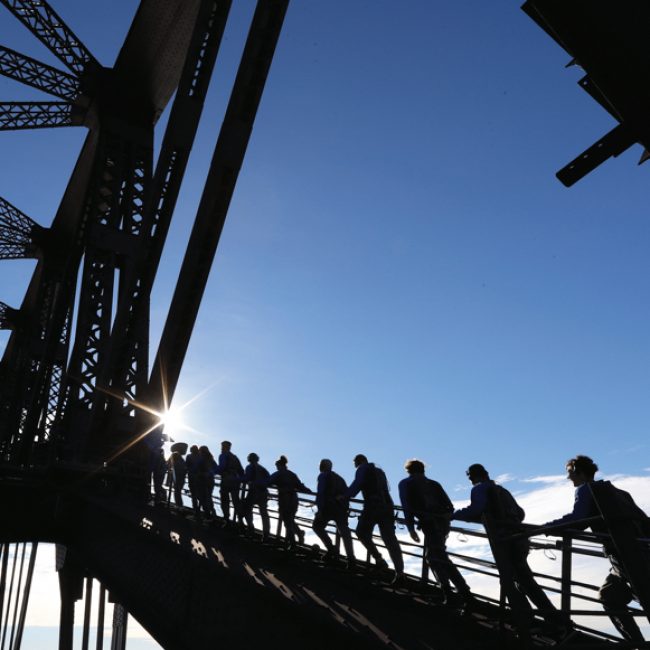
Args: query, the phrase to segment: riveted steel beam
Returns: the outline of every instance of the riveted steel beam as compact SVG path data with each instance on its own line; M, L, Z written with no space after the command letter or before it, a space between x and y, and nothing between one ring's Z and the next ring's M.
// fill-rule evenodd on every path
M78 76L82 76L85 70L99 65L87 48L65 23L62 19L45 0L0 0L13 14L20 21L67 67Z
M0 46L0 74L59 98L71 101L75 99L80 91L80 82L78 78L4 46Z
M13 130L21 130L58 127L78 126L82 124L83 118L79 111L72 105L66 102L0 102L0 131Z

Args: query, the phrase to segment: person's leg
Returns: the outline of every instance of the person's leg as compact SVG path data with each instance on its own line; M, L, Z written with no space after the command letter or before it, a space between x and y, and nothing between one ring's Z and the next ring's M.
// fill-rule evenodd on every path
M538 610L540 615L549 623L553 625L564 625L568 623L565 616L555 607L540 585L536 581L532 571L527 561L527 557L529 550L529 546L526 540L525 542L515 542L511 547L511 554L514 578L516 584L521 593L528 597Z
M228 489L229 497L233 507L233 521L237 520L241 525L243 518L243 508L240 497L240 491L241 487L238 481L231 481L228 485Z
M174 499L176 507L182 507L183 505L182 496L182 492L183 484L179 481L177 476L176 482L174 484Z
M190 491L192 503L192 507L195 513L199 513L199 506L198 491L196 479L194 476L190 475L188 478L188 483Z
M205 514L209 514L208 510L207 499L207 486L205 478L203 475L199 475L196 482L197 488L197 497L201 511Z
M287 513L288 519L287 530L291 529L292 539L297 539L301 544L304 543L304 533L295 520L298 508L298 498L296 494L291 494L288 500L287 506Z
M249 530L253 531L253 505L254 507L253 499L249 491L246 495L242 504L243 517Z
M372 532L377 522L375 516L365 508L360 515L356 531L358 538L370 554L375 560L378 565L385 565L385 561L374 542L372 538Z
M213 494L215 485L214 477L208 477L206 485L206 503L210 516L215 516L216 514L214 506Z
M604 609L608 614L612 622L621 635L627 640L633 643L644 643L644 638L633 616L626 612L628 603L633 599L634 595L631 589L625 580L615 572L611 572L607 577L599 591L599 597Z
M395 526L392 507L389 512L384 513L381 517L378 522L380 534L383 540L397 574L402 574L404 571L404 563L401 548L397 539L395 531Z
M219 489L220 499L220 503L224 519L226 522L230 520L230 492L227 486L223 484L223 479Z
M461 573L452 562L448 555L446 548L446 535L442 534L436 530L434 526L422 524L422 531L424 535L425 556L430 567L440 584L443 592L446 597L452 595L451 584L455 586L458 593L465 597L470 595L470 589Z
M326 527L330 517L319 511L315 515L312 526L312 529L317 536L323 543L327 551L330 552L334 551L334 546L331 539L326 531Z
M295 523L295 514L297 510L297 498L294 502L290 495L281 495L278 504L278 510L280 519L285 529L285 535L288 545L294 545L298 531L297 526Z
M260 496L257 503L260 515L262 522L262 532L264 537L268 538L270 531L270 520L268 512L267 501L267 496Z
M513 619L519 635L524 639L528 638L533 620L532 609L526 597L516 586L512 555L510 545L500 541L501 532L492 530L491 526L486 526L492 551L498 569L501 592L507 599L510 605Z
M342 513L334 519L346 553L346 555L349 561L354 561L355 559L352 537L347 518L347 513Z

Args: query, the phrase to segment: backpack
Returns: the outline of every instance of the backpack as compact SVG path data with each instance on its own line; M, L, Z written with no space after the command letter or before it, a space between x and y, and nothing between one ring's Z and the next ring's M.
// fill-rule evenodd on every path
M598 509L607 523L614 526L624 524L631 526L638 537L650 537L650 519L646 514L636 503L631 495L626 491L616 487L608 480L599 480L590 483L591 491Z
M522 523L525 517L525 512L519 505L509 491L500 485L493 483L488 490L488 511L498 524L503 524L518 525Z
M448 496L440 484L433 480L425 478L422 480L413 480L409 482L408 487L409 502L414 513L419 519L431 519L433 515L439 515L453 513L453 506Z
M349 501L347 498L343 500L339 500L335 497L342 495L345 495L347 491L347 485L344 479L335 472L331 471L328 477L328 483L326 487L326 502L329 507L333 507L347 511L349 505Z
M362 492L366 503L377 506L394 505L391 499L385 474L382 470L376 467L373 463L369 463L362 488Z
M236 455L230 452L228 452L226 466L222 473L222 477L227 479L230 478L234 478L243 475L244 471L240 461Z

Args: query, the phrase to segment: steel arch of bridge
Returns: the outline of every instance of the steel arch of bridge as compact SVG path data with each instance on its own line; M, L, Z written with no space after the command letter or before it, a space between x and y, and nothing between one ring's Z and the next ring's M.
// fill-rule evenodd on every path
M84 126L88 132L60 204L49 227L43 227L5 199L0 199L0 259L36 258L36 267L21 306L0 305L0 327L12 332L0 363L0 464L6 467L48 468L63 464L87 467L109 465L126 467L139 493L146 493L148 456L161 442L157 415L171 399L248 141L289 0L261 0L257 4L213 157L187 255L152 372L149 366L149 297L198 126L232 0L142 0L114 66L102 66L46 0L1 0L5 8L51 51L67 72L6 47L0 47L0 74L52 96L50 101L0 101L0 131L73 126ZM60 648L72 647L73 607L68 606L79 585L60 574L63 601ZM159 117L172 97L173 101L155 166L153 151L154 130ZM125 644L124 627L119 625L114 640L118 648Z

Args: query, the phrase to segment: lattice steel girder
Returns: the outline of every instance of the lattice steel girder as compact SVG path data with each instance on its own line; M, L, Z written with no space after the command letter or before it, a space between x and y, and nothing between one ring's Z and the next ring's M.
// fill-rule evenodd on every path
M45 0L0 0L54 55L72 71L80 76L89 68L98 67L99 64L83 44Z
M93 219L86 209L93 181L111 170L101 169L98 173L95 161L102 156L96 149L107 128L116 129L124 140L132 139L134 131L151 129L153 118L160 113L177 86L199 6L199 0L142 0L113 70L92 70L82 81L82 92L94 87L100 92L95 105L97 115L83 118L90 130L85 151L79 160L51 227L51 240L57 243L48 250L47 273L33 279L23 304L31 320L29 328L20 342L13 332L3 357L21 382L15 397L2 395L0 404L25 404L20 421L12 414L11 425L17 433L12 448L21 448L20 457L28 459L35 440L44 441L53 435L59 449L63 446L74 454L74 444L88 435L88 402L77 403L81 410L73 431L64 430L59 416L66 411L67 388L71 375L62 375L61 352L68 349L79 263L86 247ZM142 206L151 179L134 170L124 189L130 195L119 214L122 221L122 233L135 240L140 238ZM146 385L148 345L148 312L143 326L145 333L138 343L138 379L134 380L138 387ZM133 266L133 255L131 251L110 262L113 275L123 281L123 269ZM90 347L81 356L92 374L94 333L91 325ZM13 350L12 359L22 359L19 364L10 363L6 350ZM96 215L99 223L105 214L101 205ZM93 239L89 248L96 251L96 243Z
M47 258L39 260L20 308L26 316L23 331L12 333L3 355L1 364L11 376L11 382L0 384L0 409L4 409L1 435L7 448L19 463L29 459L35 440L45 441L50 437L53 423L62 395L62 374L67 361L75 292L82 242L83 204L97 151L98 135L91 131L88 135L49 232Z
M67 102L0 102L0 131L58 127L79 126L83 124L83 113Z
M4 46L0 46L0 74L13 79L49 94L70 101L76 98L80 91L80 82L78 78Z
M175 390L205 287L252 130L255 118L287 9L288 0L258 0L255 12L230 98L216 145L188 246L152 370L146 401L159 411L164 407L164 395L169 401Z
M648 25L650 21L650 5L645 2L619 2L614 11L609 4L590 0L573 0L567 3L555 0L527 0L521 8L558 43L588 75L579 81L580 86L609 112L620 124L556 174L565 185L570 186L611 156L617 156L638 141L648 150L650 146L650 54L646 46Z
M112 231L116 237L128 235L135 238L138 233L143 208L142 191L150 183L153 152L153 128L138 132L132 131L112 133L106 130L101 136L100 153L94 173L94 183L87 201L86 222L87 235L75 339L67 374L69 382L66 393L65 420L67 429L78 428L77 420L87 418L95 405L107 397L97 395L97 377L99 368L106 363L107 345L111 328L116 272L130 257L126 248L118 255L110 244L111 237L95 237L95 231ZM147 378L148 348L148 328L138 348L138 366L142 368L137 388L143 388ZM80 442L82 448L92 439L85 427L86 440ZM93 457L93 450L88 448L88 453Z
M231 4L231 0L202 0L180 81L171 110L149 196L145 206L141 232L146 239L130 271L125 274L125 288L119 303L111 334L108 357L109 363L100 370L99 385L110 386L111 393L133 399L136 393L135 386L140 380L142 370L139 366L138 359L143 337L143 328L148 328L149 296L160 258L201 114L205 97ZM113 402L113 413L117 419L119 410Z
M26 215L0 196L0 259L14 259L33 258L38 256L43 240L45 229L42 228Z

